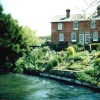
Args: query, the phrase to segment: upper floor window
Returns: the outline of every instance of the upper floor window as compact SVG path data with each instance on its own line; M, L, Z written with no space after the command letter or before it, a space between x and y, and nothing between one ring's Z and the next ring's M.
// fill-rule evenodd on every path
M94 28L96 28L95 20L92 20L91 22L91 26L92 30Z
M98 32L94 32L93 35L93 41L98 41Z
M61 33L59 35L59 41L64 41L64 35L65 34Z
M73 26L74 30L78 30L78 21L74 21L73 24Z
M72 41L72 42L76 42L76 33L72 33L71 37Z
M58 23L58 30L62 30L62 23Z

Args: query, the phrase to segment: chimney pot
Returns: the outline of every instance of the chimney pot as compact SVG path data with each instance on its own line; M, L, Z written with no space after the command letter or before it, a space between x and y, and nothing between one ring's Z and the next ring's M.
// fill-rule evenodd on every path
M69 18L70 16L70 9L66 9L66 18Z
M97 8L97 15L100 16L100 4Z

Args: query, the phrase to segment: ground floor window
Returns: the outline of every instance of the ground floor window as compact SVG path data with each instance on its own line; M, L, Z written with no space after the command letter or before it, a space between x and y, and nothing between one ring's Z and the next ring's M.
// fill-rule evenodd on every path
M93 32L93 41L98 41L98 32Z
M64 41L64 35L65 34L61 33L59 35L59 41Z
M76 42L76 33L73 32L71 36L72 42Z
M85 43L90 43L90 36L89 32L86 32L85 35Z

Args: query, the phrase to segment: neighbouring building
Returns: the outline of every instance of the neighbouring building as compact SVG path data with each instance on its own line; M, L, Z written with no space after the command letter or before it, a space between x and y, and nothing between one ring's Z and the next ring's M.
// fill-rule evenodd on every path
M51 42L54 44L63 43L67 43L72 44L78 42L80 42L84 44L91 43L96 43L100 42L100 6L98 6L97 9L97 13L91 14L83 14L85 15L79 14L70 14L70 9L68 9L67 8L66 13L65 15L61 15L55 16L52 18L51 25Z

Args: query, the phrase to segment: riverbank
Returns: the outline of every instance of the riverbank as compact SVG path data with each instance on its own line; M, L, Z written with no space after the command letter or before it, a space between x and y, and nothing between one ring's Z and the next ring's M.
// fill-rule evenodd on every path
M65 82L65 83L74 85L81 86L86 88L90 88L88 89L98 92L100 92L100 87L98 86L94 86L88 83L84 82L82 82L76 79L76 76L78 72L73 71L73 72L69 70L65 71L55 70L53 70L49 73L47 73L43 72L45 73L41 72L39 75L42 77L44 77L52 79L62 81L60 82ZM59 74L53 74L54 72L57 73Z

